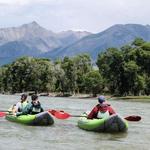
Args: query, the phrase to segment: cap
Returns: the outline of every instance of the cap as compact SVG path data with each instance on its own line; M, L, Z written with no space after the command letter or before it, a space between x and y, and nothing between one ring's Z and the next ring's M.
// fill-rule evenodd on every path
M105 102L105 96L102 95L98 97L98 102L101 103Z

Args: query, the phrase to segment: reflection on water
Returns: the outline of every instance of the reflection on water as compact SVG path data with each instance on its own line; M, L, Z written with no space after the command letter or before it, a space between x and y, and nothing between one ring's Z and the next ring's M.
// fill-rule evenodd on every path
M27 126L10 122L4 118L0 118L0 150L6 150L11 148L11 150L39 150L43 149L43 150L47 149L64 150L82 150L86 149L97 150L135 150L133 149L140 150L147 150L150 145L149 138L150 140L150 133L149 118L150 114L149 109L149 103L116 101L111 101L112 106L117 109L117 113L118 112L123 116L133 115L133 114L142 116L142 120L139 122L129 122L129 128L128 132L124 133L116 133L110 134L90 132L82 130L77 127L77 118L70 118L65 120L61 120L55 119L55 125L48 127L39 127ZM63 110L71 114L78 115L85 111L90 110L97 102L93 100L88 100L65 98L58 98L40 97L41 102L46 110L51 108ZM10 105L16 103L20 98L16 96L8 96L0 95L0 102L1 110L7 109Z

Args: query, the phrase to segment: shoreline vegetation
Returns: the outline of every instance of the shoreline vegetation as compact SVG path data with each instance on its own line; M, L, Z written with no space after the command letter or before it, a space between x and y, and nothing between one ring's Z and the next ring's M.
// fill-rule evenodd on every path
M86 99L84 100L89 99L94 100L98 98L96 97L95 97L91 94L78 94L70 95L72 94L68 95L70 94L63 95L60 93L38 93L38 96L43 97L58 97L62 98L60 97L75 99ZM123 97L110 95L105 95L105 96L108 101L115 100L120 100L135 101L146 102L150 102L150 96L142 96L144 95L140 96L121 96ZM0 94L5 95L15 95L19 96L24 93L18 93L12 94L4 93L0 93ZM25 93L29 95L31 95L35 93L33 92L23 92ZM103 94L98 94L101 95Z
M89 54L82 54L71 57L67 56L58 59L53 61L45 58L23 57L17 59L10 64L5 65L0 68L0 93L6 93L10 94L19 93L23 93L27 91L33 91L29 94L35 93L39 93L44 96L48 96L67 97L71 96L74 97L95 97L100 94L107 95L120 96L119 99L133 99L138 97L129 97L132 96L143 96L139 99L145 99L145 95L150 96L150 42L147 42L140 38L136 38L131 45L125 45L120 48L109 48L105 51L98 54L97 59L93 62ZM75 96L81 93L88 93L84 96ZM91 93L92 95L88 94Z

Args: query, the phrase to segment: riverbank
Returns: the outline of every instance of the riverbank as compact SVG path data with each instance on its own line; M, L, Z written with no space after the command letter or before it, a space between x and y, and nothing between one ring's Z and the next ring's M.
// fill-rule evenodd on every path
M150 96L132 96L118 97L111 95L105 95L106 99L109 100L121 100L134 101L149 102L150 102ZM93 97L93 95L91 94L76 94L74 95L66 96L54 95L56 96L53 95L52 97L67 97L65 98L69 97L67 98L80 99L89 99L94 100L92 99L97 99L97 97ZM100 93L99 95L101 95Z
M110 95L105 95L105 96L108 101L112 100L116 100L129 101L133 101L138 102L136 101L145 102L150 102L150 96L132 96L118 97ZM93 97L92 95L88 94L77 94L69 97L72 97L70 98L83 99L92 99L90 100L94 99L97 99L97 97Z
M127 96L123 97L112 97L112 100L122 100L135 101L148 102L150 102L150 96Z
M62 93L38 93L38 96L53 97L62 97L76 99L97 99L97 97L93 97L93 95L91 94L76 94L72 95L67 93L68 94L63 95ZM132 96L118 97L111 95L105 95L106 99L109 100L124 100L133 101L137 101L150 102L150 96ZM4 95L16 95L20 96L24 93L9 94L8 93L6 94L1 94ZM31 93L25 92L26 94L31 95L35 93ZM100 93L99 95L101 95Z

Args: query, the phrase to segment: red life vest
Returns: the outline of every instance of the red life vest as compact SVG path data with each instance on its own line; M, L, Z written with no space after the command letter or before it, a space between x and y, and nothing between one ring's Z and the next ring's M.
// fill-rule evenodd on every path
M97 118L97 115L99 111L103 113L107 112L108 110L109 114L110 115L115 114L115 112L111 106L109 105L111 104L102 103L104 104L99 104L95 106L88 116L88 120L89 119Z

